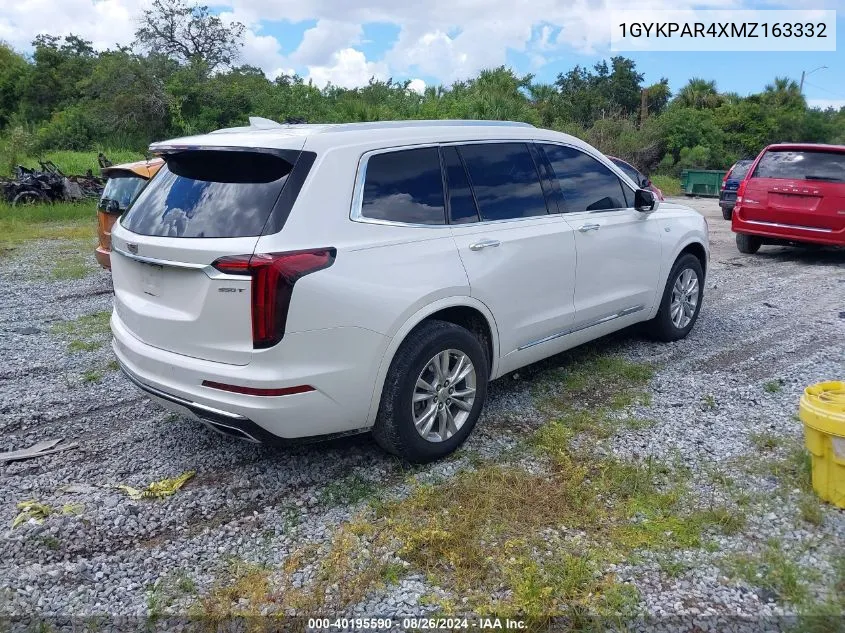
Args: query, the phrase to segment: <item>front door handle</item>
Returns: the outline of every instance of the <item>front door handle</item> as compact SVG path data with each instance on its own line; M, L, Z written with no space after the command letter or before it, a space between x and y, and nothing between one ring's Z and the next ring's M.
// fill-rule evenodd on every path
M601 225L599 224L584 224L577 229L581 232L584 233L591 231L596 231L600 229Z
M485 248L492 247L497 247L501 244L499 240L487 239L482 240L474 243L469 246L470 250L475 251L479 251Z

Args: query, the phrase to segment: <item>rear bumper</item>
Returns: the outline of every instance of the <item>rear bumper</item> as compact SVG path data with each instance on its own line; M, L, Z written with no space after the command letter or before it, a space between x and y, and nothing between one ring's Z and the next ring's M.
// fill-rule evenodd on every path
M376 373L386 346L383 336L362 328L344 328L287 334L279 346L256 353L256 360L245 366L223 364L185 356L150 346L134 337L114 314L111 323L114 338L112 346L123 371L135 385L164 407L179 414L199 420L221 432L257 442L276 443L286 440L301 441L365 431ZM311 385L315 391L268 397L228 392L204 386L205 380L237 385L257 387Z
M784 242L796 242L838 246L845 246L845 230L839 231L780 223L772 221L760 220L750 220L744 217L741 209L735 209L732 218L732 232L753 235L768 239Z

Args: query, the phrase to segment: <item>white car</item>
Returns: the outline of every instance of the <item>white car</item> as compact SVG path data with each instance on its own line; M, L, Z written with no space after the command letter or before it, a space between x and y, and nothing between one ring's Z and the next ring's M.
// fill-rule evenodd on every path
M251 118L251 125L151 145L167 162L113 230L113 349L128 378L167 408L198 419L221 432L262 443L371 431L382 447L410 461L429 461L454 451L469 435L484 405L488 382L526 365L641 321L661 340L686 337L699 313L709 252L705 218L687 207L657 201L595 149L572 136L517 123L470 121L413 121L325 125L283 125Z

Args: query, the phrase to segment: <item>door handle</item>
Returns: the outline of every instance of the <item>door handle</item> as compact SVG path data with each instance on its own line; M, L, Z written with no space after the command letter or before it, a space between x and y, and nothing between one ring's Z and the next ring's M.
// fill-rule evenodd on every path
M485 248L492 247L497 247L501 244L499 240L487 239L483 239L483 240L473 243L469 246L470 250L475 251L479 251Z
M583 233L591 231L596 231L600 229L601 225L593 223L594 224L585 224L579 227L578 230Z

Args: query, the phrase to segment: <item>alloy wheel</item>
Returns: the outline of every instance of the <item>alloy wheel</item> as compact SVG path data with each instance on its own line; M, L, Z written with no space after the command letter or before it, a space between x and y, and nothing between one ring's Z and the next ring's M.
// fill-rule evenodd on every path
M468 355L457 349L449 349L440 352L427 362L416 381L412 399L412 412L415 428L422 438L431 442L442 442L454 436L467 420L473 407L476 391L476 371Z

